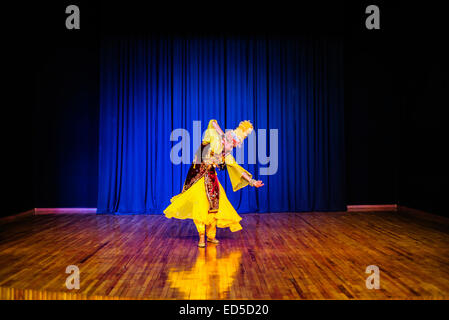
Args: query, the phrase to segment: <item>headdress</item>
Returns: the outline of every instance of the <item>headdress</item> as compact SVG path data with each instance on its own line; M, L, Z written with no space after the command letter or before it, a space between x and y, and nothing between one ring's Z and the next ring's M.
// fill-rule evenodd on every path
M241 121L238 127L230 132L230 137L231 135L233 142L232 140L233 145L240 145L242 144L244 139L252 132L253 128L253 126L250 121L246 120L245 121Z

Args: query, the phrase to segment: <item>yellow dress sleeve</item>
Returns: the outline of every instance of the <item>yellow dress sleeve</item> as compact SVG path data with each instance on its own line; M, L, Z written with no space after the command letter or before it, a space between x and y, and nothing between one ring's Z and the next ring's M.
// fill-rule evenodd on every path
M249 183L247 180L242 177L242 175L244 172L249 175L248 176L252 178L252 174L251 174L237 163L233 156L229 154L225 157L225 161L233 189L233 191L236 191L248 185Z

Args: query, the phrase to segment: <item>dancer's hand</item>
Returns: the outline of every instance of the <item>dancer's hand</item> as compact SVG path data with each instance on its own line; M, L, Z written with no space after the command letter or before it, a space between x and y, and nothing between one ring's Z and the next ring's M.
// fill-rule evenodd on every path
M257 180L259 181L254 182L254 187L259 188L263 186L264 185L262 181L261 180Z

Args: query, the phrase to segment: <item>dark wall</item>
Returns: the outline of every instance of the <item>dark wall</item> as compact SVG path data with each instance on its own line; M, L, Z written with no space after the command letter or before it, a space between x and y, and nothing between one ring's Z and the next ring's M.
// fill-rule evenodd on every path
M346 140L347 156L346 160L347 170L347 198L348 204L388 204L397 203L397 167L398 145L398 98L395 88L395 77L391 62L393 58L388 50L379 45L380 39L372 39L371 41L361 40L357 42L357 46L347 46L353 50L345 50L347 66L346 97Z
M20 213L34 208L33 193L33 181L32 166L34 158L32 151L32 120L33 92L34 84L32 80L33 70L33 58L26 50L22 50L30 37L19 29L17 33L5 32L3 38L2 55L2 76L1 95L2 99L1 124L2 147L1 152L2 170L1 174L2 188L2 207L0 211L0 216L5 216ZM7 17L20 18L10 13L8 6L1 8Z
M41 36L36 54L36 73L35 84L36 88L34 116L34 177L35 183L34 194L36 207L96 207L98 166L98 122L99 100L99 46L95 7L88 10L80 4L82 19L80 30L66 30L65 25L65 3L46 7L46 16L51 17L40 25Z
M2 75L9 81L2 98L9 103L4 104L2 110L2 124L1 128L2 136L2 158L3 168L1 178L3 187L2 196L2 208L0 211L0 216L4 216L24 212L34 208L33 194L33 175L32 166L34 158L32 151L32 114L31 101L21 92L13 87L24 81L23 75L25 71L21 68L15 68L14 73L7 73L9 76Z
M64 48L55 48L46 56L46 60L39 71L37 79L37 103L34 120L35 150L35 199L36 207L96 207L96 201L98 166L98 57L96 48L68 47Z
M401 105L400 116L399 191L399 204L447 216L449 215L444 206L448 188L447 175L448 171L447 140L447 114L449 83L449 65L448 61L449 51L446 44L447 40L444 11L435 6L434 10L421 10L420 14L410 15L413 20L419 18L427 24L410 24L404 32L403 37L398 39L404 49L400 66L400 73L404 75L403 80L400 84L403 98Z
M381 15L380 30L368 30L365 26L365 9L367 5L372 3L364 2L358 5L354 3L346 6L345 61L345 119L347 156L346 160L347 170L347 204L395 204L398 200L398 182L397 184L399 138L398 129L400 93L397 87L400 75L396 72L399 59L395 36L397 32L397 27L400 22L400 5L382 2L378 3Z
M347 172L348 204L395 203L440 214L449 216L443 208L447 186L447 167L446 144L444 130L447 100L449 71L447 59L449 52L446 45L446 32L444 11L439 5L415 6L405 3L388 4L381 2L381 30L371 32L366 30L360 22L361 29L352 24L347 37L345 51L347 76L345 85L346 103ZM359 12L363 12L365 3L360 6Z

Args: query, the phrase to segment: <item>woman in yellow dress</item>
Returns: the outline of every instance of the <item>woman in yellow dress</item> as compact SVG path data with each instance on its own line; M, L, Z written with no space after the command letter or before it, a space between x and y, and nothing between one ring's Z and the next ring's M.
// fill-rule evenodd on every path
M249 121L242 121L236 129L223 133L216 120L211 119L201 145L189 170L181 193L173 197L170 204L164 211L166 218L193 219L199 235L199 247L206 247L205 235L207 235L207 241L216 244L220 243L216 238L216 227L223 228L229 227L233 233L242 229L239 222L242 218L237 213L227 198L225 192L216 175L216 168L223 170L226 165L234 192L248 185L259 188L264 185L261 181L252 180L252 175L238 164L231 153L233 148L242 145L243 141L254 128Z

